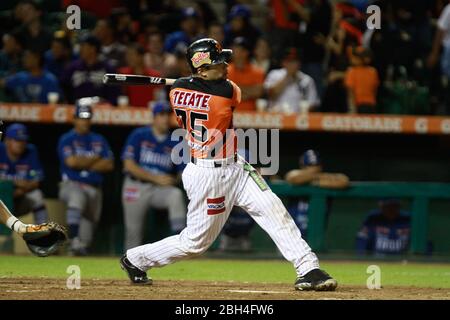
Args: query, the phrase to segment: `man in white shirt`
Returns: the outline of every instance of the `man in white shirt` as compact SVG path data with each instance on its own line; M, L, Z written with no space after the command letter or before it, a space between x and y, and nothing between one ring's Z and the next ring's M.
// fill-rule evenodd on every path
M450 78L450 3L448 3L443 10L439 18L437 23L437 27L433 44L432 50L428 59L428 63L431 68L436 64L439 59L440 50L442 44L443 48L441 59L441 69L443 74Z
M269 97L269 110L288 113L303 112L307 112L317 107L320 103L315 84L313 79L308 75L300 71L301 62L296 48L289 48L282 61L282 68L273 70L268 73L264 85Z

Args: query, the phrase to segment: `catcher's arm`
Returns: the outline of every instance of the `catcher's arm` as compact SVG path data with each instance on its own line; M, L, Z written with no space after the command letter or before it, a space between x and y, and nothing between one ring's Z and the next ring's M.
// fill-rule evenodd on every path
M27 225L22 223L20 220L13 215L12 214L4 203L0 199L0 222L4 224L9 228L14 231L20 233L25 233L26 231Z
M9 228L14 231L20 234L30 233L40 231L42 231L42 227L40 225L26 224L25 224L12 214L5 204L0 199L0 222L4 224Z
M45 257L52 254L57 250L59 246L63 245L67 239L67 232L65 228L57 223L53 222L50 222L37 225L33 224L25 224L13 215L11 213L4 203L0 199L0 221L14 231L21 234L29 249L34 255L41 257Z

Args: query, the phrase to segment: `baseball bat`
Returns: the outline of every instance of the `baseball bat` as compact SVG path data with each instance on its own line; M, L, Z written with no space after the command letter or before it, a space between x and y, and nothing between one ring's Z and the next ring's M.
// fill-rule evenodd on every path
M129 85L172 85L177 79L172 79L156 77L139 75L114 74L105 74L103 78L103 83L106 84Z

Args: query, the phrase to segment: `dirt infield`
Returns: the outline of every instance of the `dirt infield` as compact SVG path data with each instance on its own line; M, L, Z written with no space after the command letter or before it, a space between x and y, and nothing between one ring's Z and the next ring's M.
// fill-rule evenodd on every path
M228 299L273 300L314 299L426 299L450 299L450 289L417 288L413 287L386 287L379 290L369 290L363 287L349 286L340 286L336 292L299 292L294 290L292 285L286 284L266 284L223 282L189 281L157 281L151 286L131 286L127 280L85 280L81 282L81 288L77 290L67 290L65 280L59 279L50 279L22 278L18 279L6 278L0 278L0 300L9 299L49 299L53 300L62 299L156 299L166 300L187 299L215 299L224 300Z

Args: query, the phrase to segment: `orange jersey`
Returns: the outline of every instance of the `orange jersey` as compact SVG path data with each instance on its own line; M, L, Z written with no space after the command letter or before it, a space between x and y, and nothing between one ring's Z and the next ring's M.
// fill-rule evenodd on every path
M264 72L260 69L250 63L246 64L243 69L238 69L233 62L228 67L228 75L229 79L233 81L238 85L242 87L245 93L245 86L263 85L264 81ZM237 110L242 111L242 110L249 111L256 111L256 99L248 99L243 101L237 106Z
M173 85L170 91L170 102L179 122L187 132L186 138L191 149L191 156L195 158L206 159L204 158L219 159L226 158L234 156L237 151L237 145L236 136L233 129L233 110L240 103L241 97L241 92L239 87L231 81L226 79L209 81L196 77L179 78Z

